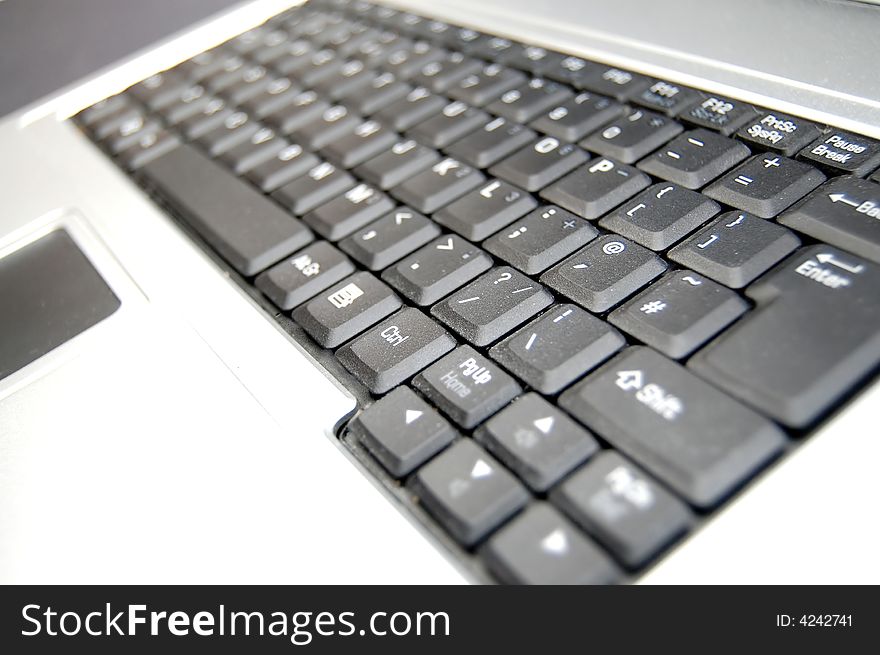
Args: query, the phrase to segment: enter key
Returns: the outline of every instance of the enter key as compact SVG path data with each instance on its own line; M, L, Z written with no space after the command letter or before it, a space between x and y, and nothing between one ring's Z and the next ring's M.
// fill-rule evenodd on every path
M796 428L807 427L831 409L880 363L880 304L877 291L880 286L880 267L832 247L817 245L801 250L747 289L747 294L758 304L755 310L691 359L688 366L695 372L784 424Z

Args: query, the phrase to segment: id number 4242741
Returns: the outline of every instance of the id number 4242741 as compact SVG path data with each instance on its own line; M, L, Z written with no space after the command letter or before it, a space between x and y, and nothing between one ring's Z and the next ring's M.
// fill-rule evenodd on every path
M776 623L777 627L852 627L853 623L853 619L852 614L803 614L799 615L781 614L776 614Z

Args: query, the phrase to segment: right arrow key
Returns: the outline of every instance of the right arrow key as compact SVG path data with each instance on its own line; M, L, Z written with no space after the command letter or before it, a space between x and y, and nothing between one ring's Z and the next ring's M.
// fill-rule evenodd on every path
M834 178L813 192L809 196L779 217L780 223L817 239L842 248L880 264L880 185L851 176Z

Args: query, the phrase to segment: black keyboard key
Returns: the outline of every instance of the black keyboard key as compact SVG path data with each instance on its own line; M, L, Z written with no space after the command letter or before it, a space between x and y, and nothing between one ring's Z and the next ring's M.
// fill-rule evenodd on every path
M246 113L238 111L231 114L218 126L200 136L196 142L212 156L216 157L249 140L261 128L259 124L250 119Z
M107 98L96 103L76 115L75 119L81 125L90 127L111 117L120 114L134 107L134 103L125 93Z
M416 309L406 307L339 349L336 354L341 363L373 393L382 394L394 388L455 347L455 339L437 323Z
M312 210L303 216L303 221L326 239L335 241L347 236L356 230L377 219L392 209L394 204L387 195L367 184L360 183L347 191Z
M540 78L534 78L525 83L502 94L499 99L488 105L486 109L492 113L509 119L514 122L525 123L530 121L542 113L572 97L572 92L565 87L554 82Z
M567 142L575 142L591 132L619 116L624 112L624 106L604 96L587 92L581 92L575 97L560 105L553 108L531 123L532 127L546 134Z
M251 186L189 145L183 144L144 166L141 171L152 187L222 256L242 275L251 276L290 254L313 239L311 232L297 220L286 213Z
M744 212L729 212L722 215L708 226L669 251L669 258L688 268L693 269L731 288L743 287L787 256L800 245L800 240L789 230L772 222L761 219Z
M343 58L333 50L325 48L317 51L307 57L306 63L295 70L285 69L281 63L277 63L275 67L283 74L294 74L305 88L312 88L337 73L344 63Z
M365 120L331 142L322 149L322 154L329 160L339 164L345 168L352 168L378 155L387 150L397 142L398 135L377 121L373 120Z
M428 169L416 174L392 189L391 193L402 202L424 213L431 213L465 194L485 181L484 175L477 170L452 158L446 158L436 163Z
M560 396L560 405L613 446L625 454L698 507L705 508L715 505L783 449L786 438L778 427L677 364L646 347L632 347Z
M639 93L631 97L630 101L664 113L670 116L675 116L688 106L695 103L697 99L703 97L699 91L663 80L653 80L650 85Z
M636 242L653 250L665 250L720 212L721 208L717 203L695 192L670 183L659 183L649 188L600 221L602 227L620 234Z
M747 294L759 304L755 310L689 361L689 365L702 376L788 426L799 428L806 427L826 412L861 379L880 364L880 306L875 302L880 284L880 269L875 265L829 246L819 245L801 250L747 290Z
M329 103L321 98L313 91L304 91L297 94L288 102L265 117L265 122L276 126L281 133L288 134L318 118L330 107Z
M565 56L548 50L541 47L514 43L501 54L500 52L497 60L509 66L526 71L533 75L543 75L544 71L554 68Z
M752 158L705 189L704 193L711 198L762 217L769 218L775 216L821 184L827 178L818 170L808 164L783 157L766 153Z
M245 102L264 93L276 78L272 75L263 66L255 65L245 68L237 77L237 81L220 92L232 105L240 105Z
M277 156L282 150L290 145L287 141L276 134L270 127L259 127L248 139L225 152L219 159L229 166L237 175L242 175Z
M247 178L267 193L273 191L288 182L295 179L321 163L315 155L305 151L299 144L291 144L282 148L276 155L265 162L256 166L247 173Z
M389 105L402 99L412 90L411 86L398 80L396 76L391 73L382 73L373 79L366 87L357 89L348 94L340 96L339 100L343 101L357 113L365 115L370 115Z
M688 270L677 270L669 273L609 315L608 320L617 327L672 358L678 359L688 355L720 332L747 311L748 305L741 297L731 290Z
M460 101L455 101L443 107L440 112L415 126L408 131L407 135L436 148L443 148L472 132L485 123L488 116L485 112L468 106Z
M429 88L434 93L443 94L455 84L468 75L478 72L482 68L482 63L476 59L470 58L458 52L453 52L445 55L442 59L426 64L412 79L415 84Z
M346 172L337 168L328 162L321 162L300 176L276 190L271 196L294 213L301 216L355 186L355 179Z
M600 65L574 56L567 56L555 61L551 67L547 68L544 75L549 78L569 85L577 87L581 79L592 74Z
M354 271L354 266L348 258L327 242L319 241L312 244L257 276L255 284L275 305L284 310L289 310L336 283Z
M241 102L242 109L257 118L261 119L296 101L298 94L302 92L301 88L286 77L277 77L270 80L259 94Z
M479 130L473 132L465 139L460 140L447 148L447 153L478 168L487 168L498 161L518 150L533 140L536 135L534 131L519 124L511 122L504 118L499 117L488 122Z
M554 307L491 349L490 356L527 383L531 387L545 394L555 394L588 371L599 365L626 345L626 341L620 333L603 321L574 305L562 304Z
M351 114L344 105L334 105L327 108L320 114L291 132L290 138L309 150L317 150L327 146L357 127L360 122L360 118Z
M154 111L167 106L175 101L181 91L189 85L183 77L174 71L168 71L161 73L157 73L130 87L125 93L131 95Z
M507 68L495 63L490 63L481 70L468 75L448 89L448 95L455 99L461 100L472 106L481 107L491 102L505 93L524 83L527 78L522 72Z
M504 230L487 239L483 245L485 249L526 274L537 274L584 245L597 236L598 231L586 221L560 208L553 206L544 206L533 211Z
M492 266L492 259L484 252L456 235L443 235L385 271L382 277L402 294L418 305L429 305L468 282Z
M331 76L322 81L314 88L334 101L341 98L355 94L364 89L376 78L377 73L367 67L365 63L357 58L347 61Z
M614 584L622 575L610 557L549 505L542 503L535 503L489 540L482 552L491 571L504 582L514 584L544 584L548 585L579 584Z
M478 353L469 346L463 345L443 357L416 376L412 384L433 404L462 428L471 429L506 405L523 390L516 381L493 362Z
M679 118L697 126L717 131L726 136L731 135L744 124L758 117L758 112L754 107L744 102L717 96L710 96L699 100L678 115Z
M793 156L799 151L820 136L821 130L817 125L803 119L776 112L769 112L759 117L755 117L740 128L735 136L762 149L770 150L786 156Z
M386 106L375 114L375 118L381 121L397 131L404 131L440 112L447 102L445 98L433 94L424 87L417 87L409 92L403 97Z
M367 272L359 272L343 280L293 311L292 317L316 342L325 348L335 348L387 316L401 307L400 300L389 287Z
M493 166L489 172L529 191L536 191L548 185L586 161L588 157L582 150L573 144L563 143L553 137L543 137Z
M683 503L614 451L605 451L594 458L553 492L552 499L563 511L607 548L629 568L639 568L687 530L691 520L690 510Z
M545 288L510 267L499 267L489 271L470 284L456 292L432 308L431 313L445 323L471 343L478 346L484 346L495 341L551 304L553 297Z
M234 70L244 64L243 58L233 52L226 51L220 47L215 49L203 52L177 66L174 71L180 73L193 82L197 82L223 71Z
M366 227L341 241L339 246L361 264L371 270L379 270L384 268L435 238L441 232L436 224L429 219L406 207L399 207Z
M349 424L349 428L360 440L377 460L393 475L399 478L410 473L452 442L457 434L450 424L408 387L401 386L372 404Z
M435 213L434 221L460 234L471 241L480 241L525 214L537 205L533 197L520 189L500 180L491 180L487 184L472 191Z
M638 168L663 179L671 181L691 189L699 188L728 170L749 156L751 150L743 144L705 129L698 129L683 133L665 146L639 163Z
M820 240L880 263L880 185L854 177L846 176L832 179L817 189L800 203L781 215L778 222Z
M281 61L281 67L286 67L291 66L295 69L297 65L304 65L295 63L306 55L314 51L312 44L307 39L295 39L291 40L287 34L287 38L266 47L258 48L250 54L250 58L261 64L274 66ZM291 64L286 61L291 59Z
M541 276L541 281L592 312L601 313L618 304L663 273L667 267L666 263L651 251L615 235L607 235L594 241Z
M440 156L436 151L419 144L414 140L408 139L402 141L398 141L384 152L356 167L354 171L358 176L374 184L383 190L387 190L423 171L439 161Z
M815 163L827 170L832 174L850 174L860 177L867 175L880 165L880 141L840 130L833 130L821 136L800 152L800 157Z
M535 492L544 492L598 450L598 444L591 435L560 410L535 393L528 393L515 401L479 428L474 438L512 470Z
M428 511L459 541L466 546L474 545L527 503L529 494L521 484L496 461L470 439L462 439L419 470L412 482L412 487Z
M118 154L118 161L129 170L137 170L157 158L177 147L181 142L177 136L160 129L144 134L134 143Z
M647 110L632 109L625 115L613 121L580 143L585 148L608 157L616 158L627 164L635 162L673 138L683 130L680 124L665 116Z
M584 88L614 98L619 101L628 101L650 87L652 81L645 76L613 67L599 67L579 76L576 83L579 88Z
M648 176L634 168L606 158L593 160L541 191L540 195L547 200L590 220L597 218L649 186L651 181Z
M402 79L406 79L414 75L423 67L432 62L441 60L446 55L446 51L433 45L427 41L417 41L404 44L390 50L381 66Z

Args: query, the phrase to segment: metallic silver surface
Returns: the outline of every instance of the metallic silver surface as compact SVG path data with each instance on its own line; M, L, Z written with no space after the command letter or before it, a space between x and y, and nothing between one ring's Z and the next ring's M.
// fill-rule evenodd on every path
M387 4L593 59L763 105L880 138L880 79L876 65L880 42L880 7L836 0L739 0L735 1L676 0L660 3L643 0L578 1L566 0L483 0L474 3L467 0L386 0Z

